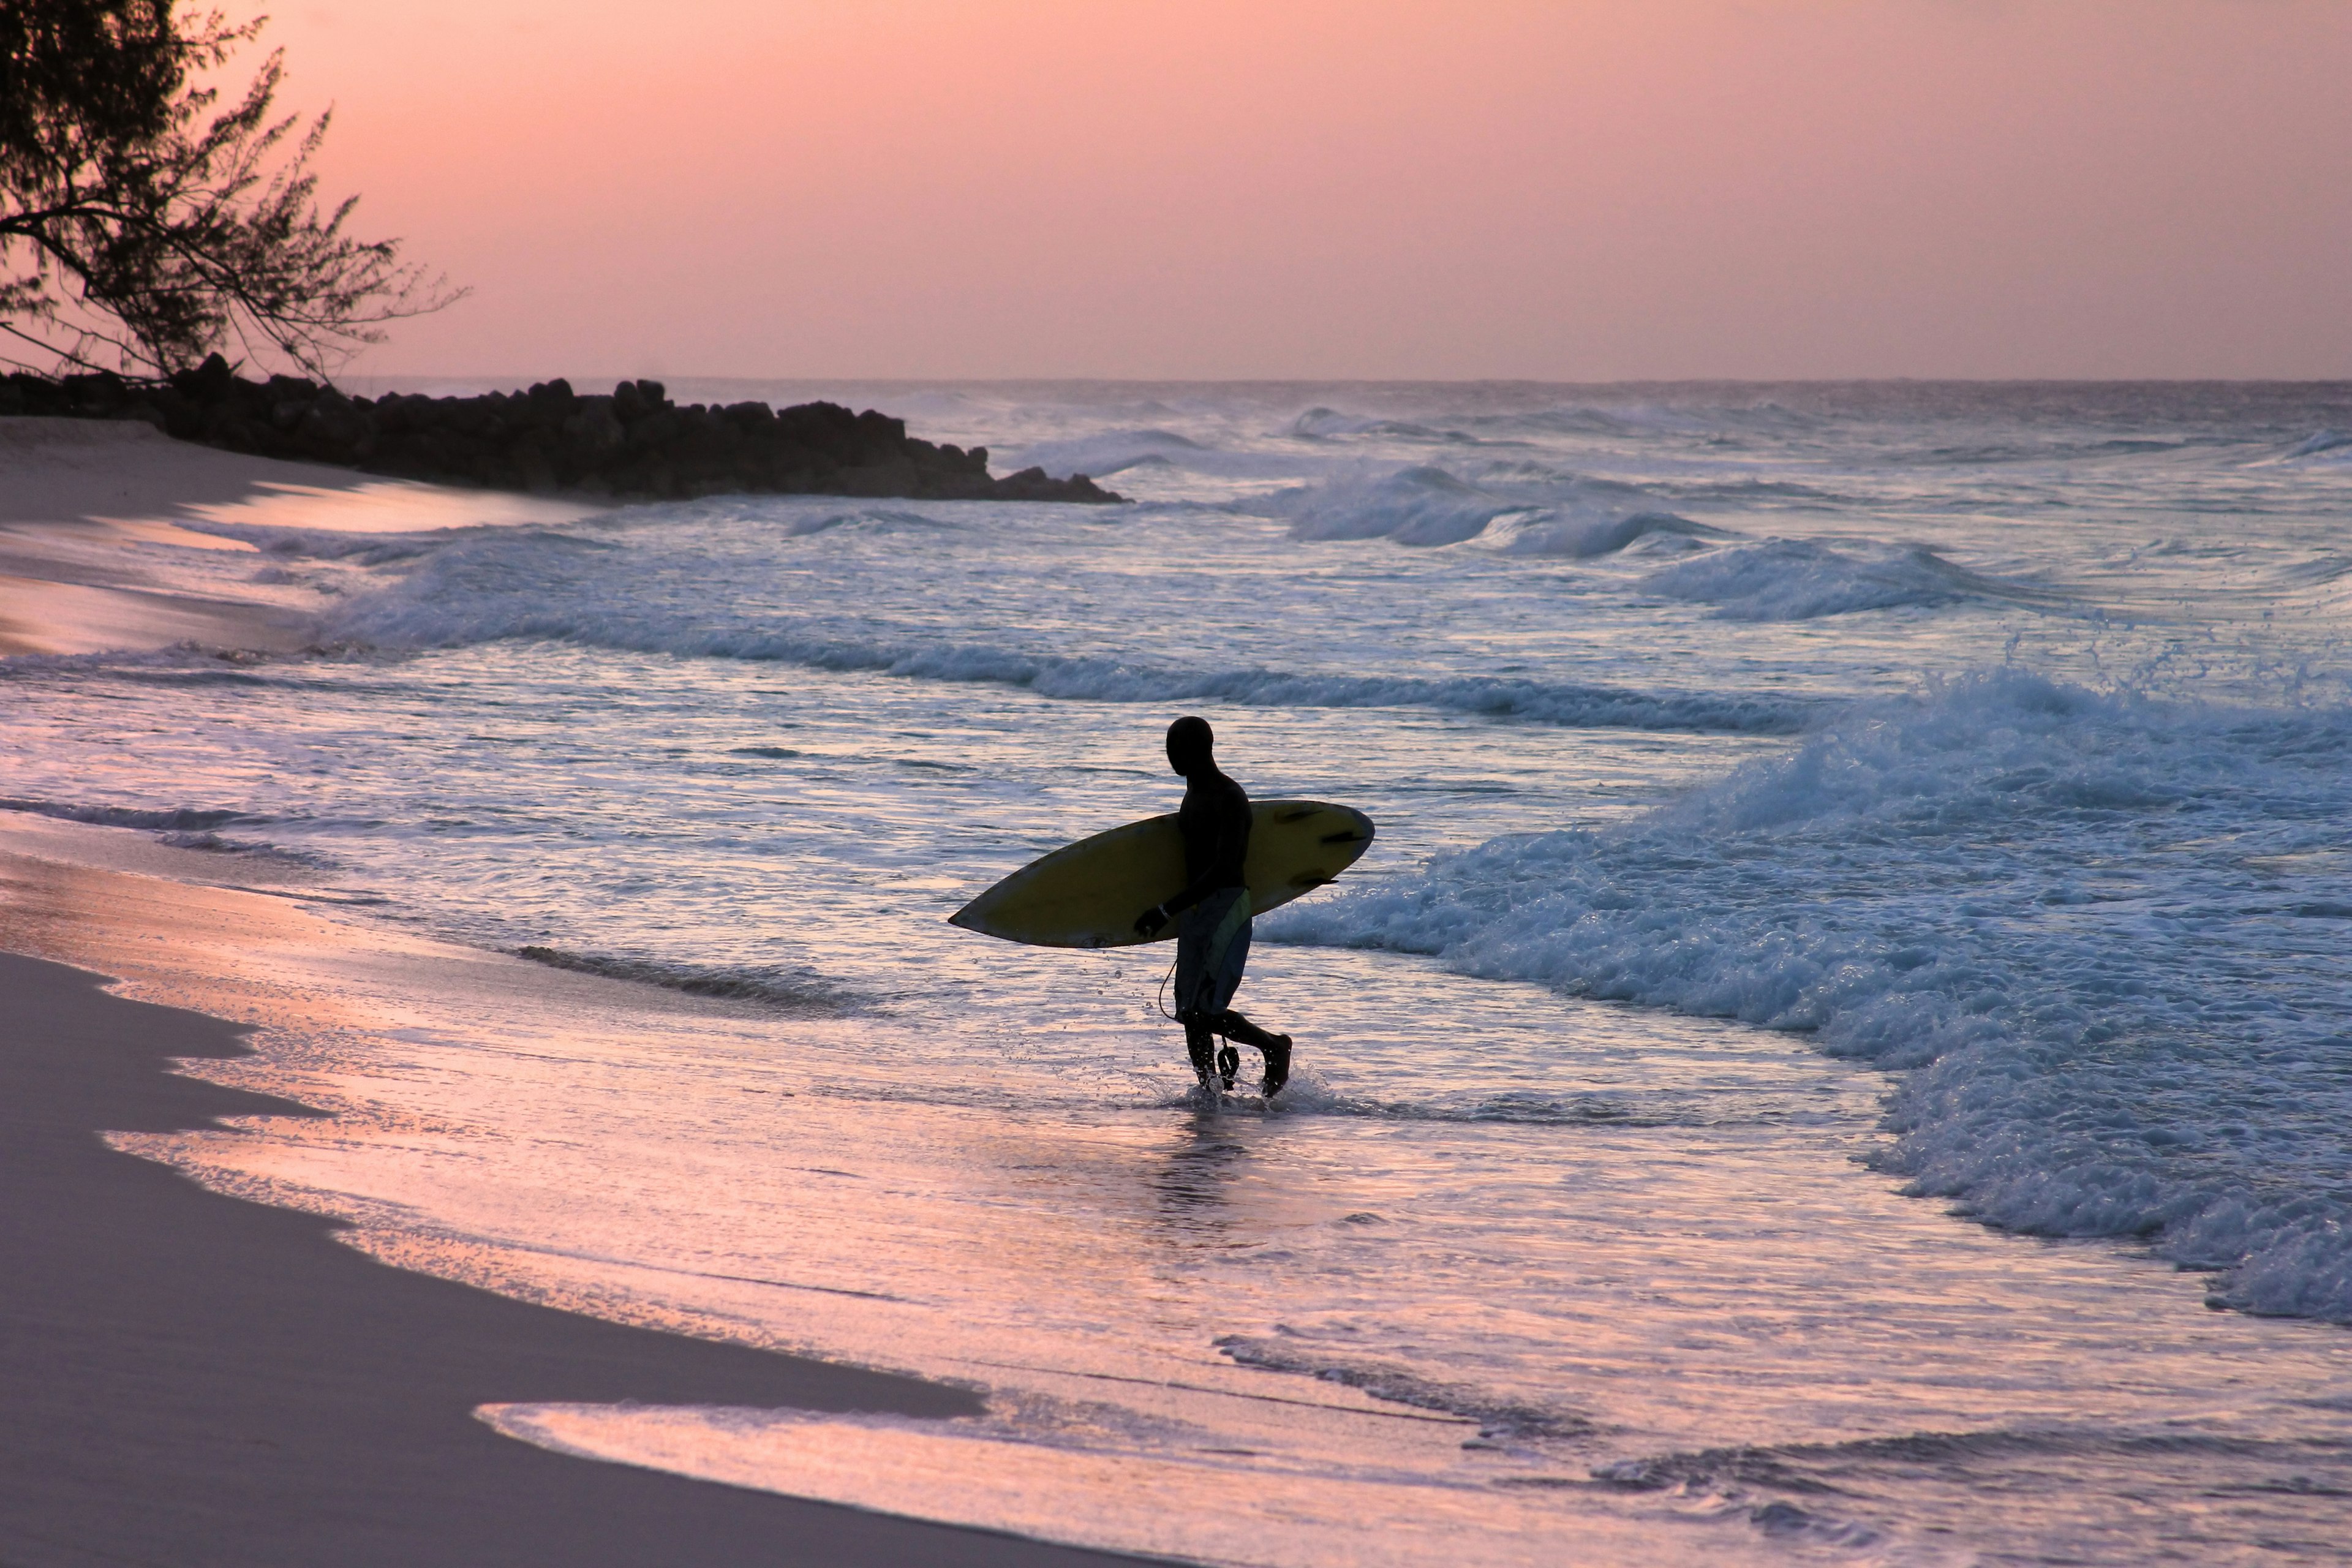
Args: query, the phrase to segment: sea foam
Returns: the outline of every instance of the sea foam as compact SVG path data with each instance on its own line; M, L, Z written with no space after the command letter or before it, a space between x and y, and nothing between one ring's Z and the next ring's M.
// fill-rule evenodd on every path
M1818 711L1819 702L1795 696L1650 689L1506 676L1355 675L1246 667L1199 668L1104 656L1049 653L992 641L937 638L916 628L747 616L701 602L681 605L609 545L568 535L515 531L452 542L380 589L352 596L327 616L325 635L342 643L395 650L458 647L508 639L560 641L633 652L784 663L828 671L1019 688L1058 700L1117 702L1222 702L1257 707L1418 708L1572 727L1769 734L1795 732Z
M2256 1311L2352 1320L2352 1038L2340 1007L2352 976L2352 862L2341 836L2352 810L2352 713L2170 706L2008 672L1948 684L1916 700L1864 706L1780 756L1620 826L1506 838L1433 862L1421 875L1294 907L1266 922L1271 939L1435 953L1459 971L1808 1033L1823 1051L1909 1070L1891 1099L1885 1166L1981 1220L2035 1234L2143 1237L2168 1259L2216 1272L2215 1301Z

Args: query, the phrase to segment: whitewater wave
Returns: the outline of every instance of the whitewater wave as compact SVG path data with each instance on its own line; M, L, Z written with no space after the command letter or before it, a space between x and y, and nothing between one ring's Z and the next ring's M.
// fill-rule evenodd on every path
M1386 538L1402 544L1423 546L1452 544L1477 536L1497 517L1533 510L1528 504L1468 483L1437 466L1417 466L1390 472L1354 471L1270 498L1269 505L1276 515L1288 518L1293 539L1331 541Z
M1654 536L1683 542L1730 536L1662 510L1649 493L1632 484L1580 478L1536 464L1508 463L1487 466L1474 481L1439 466L1423 465L1387 470L1358 467L1267 499L1268 510L1289 521L1291 537L1304 541L1385 539L1407 546L1437 547L1477 540L1506 553L1584 558L1611 553Z
M1604 509L1563 508L1507 519L1488 531L1488 539L1502 553L1586 559L1643 548L1652 552L1685 552L1702 548L1706 542L1731 537L1722 531L1664 512L1644 511L1615 516Z
M1748 621L1794 621L1867 610L1937 605L1972 598L2029 604L2056 604L2060 596L2029 585L2007 583L1966 570L1920 546L1889 546L1836 549L1805 541L1779 539L1730 546L1675 563L1640 580L1641 590L1664 597L1713 605L1716 618Z
M1507 838L1433 862L1421 876L1364 886L1269 918L1268 940L1433 953L1459 971L1811 1034L1821 1050L1908 1071L1890 1102L1887 1167L1983 1221L2033 1234L2138 1237L2176 1264L2215 1271L2213 1300L2249 1310L2352 1321L2352 1033L2343 1018L2352 966L2342 910L2352 907L2341 824L2352 816L2352 714L2341 710L2241 710L2164 705L2008 672L1957 683L1913 701L1858 708L1780 759L1758 763L1647 816L1605 830Z
M844 634L824 625L769 621L745 624L654 607L596 579L584 569L594 564L568 536L509 533L449 546L381 591L351 598L324 623L329 636L342 644L395 650L460 647L507 639L554 640L624 651L794 664L820 670L1019 688L1058 700L1138 703L1219 702L1255 707L1354 708L1414 707L1573 727L1765 734L1794 733L1820 710L1817 701L1797 697L1631 689L1505 677L1349 676L1250 668L1203 670L1158 666L1112 658L1045 654L998 646Z

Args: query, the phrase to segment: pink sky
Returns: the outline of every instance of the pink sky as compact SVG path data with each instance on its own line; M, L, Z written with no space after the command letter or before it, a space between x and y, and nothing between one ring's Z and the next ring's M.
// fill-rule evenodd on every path
M442 316L409 323L354 370L373 374L1223 377L2352 376L2352 6L2340 0L1477 0L1323 3L1117 0L289 0L264 37L289 51L291 104L338 107L322 167L331 194L361 193L360 232L394 235L476 294Z

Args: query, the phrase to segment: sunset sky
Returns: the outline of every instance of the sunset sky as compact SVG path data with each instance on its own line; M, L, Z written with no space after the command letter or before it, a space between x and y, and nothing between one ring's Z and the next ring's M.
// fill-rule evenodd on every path
M321 166L329 194L360 193L359 231L393 235L475 294L353 367L364 373L520 375L1327 377L2352 376L2352 5L2339 0L289 0L264 37L289 53L290 106L337 109Z

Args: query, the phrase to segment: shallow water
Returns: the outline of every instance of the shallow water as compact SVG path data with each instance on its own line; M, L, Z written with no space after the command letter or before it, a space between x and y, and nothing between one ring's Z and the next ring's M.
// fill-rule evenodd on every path
M925 434L1099 477L1139 500L1121 510L717 498L542 526L324 534L276 508L182 519L255 552L150 550L157 571L246 572L321 617L310 658L13 660L0 745L17 808L144 827L235 863L299 858L356 918L719 998L711 1010L611 1021L320 969L285 993L336 992L397 1029L272 1034L268 1060L345 1116L142 1146L226 1184L355 1215L384 1256L567 1303L986 1384L985 1423L848 1422L772 1413L499 1409L485 1417L532 1441L866 1505L1223 1562L1553 1562L1570 1542L1607 1561L2334 1559L2352 1512L2352 1038L2347 1038L2347 594L2352 393L2343 388L960 387L867 391ZM1155 1003L1164 950L1074 955L991 944L940 917L1035 852L1175 801L1157 735L1184 710L1212 718L1226 765L1255 793L1344 799L1379 820L1381 838L1348 884L1265 920L1241 1004L1302 1039L1299 1080L1277 1103L1196 1104ZM801 395L816 387L676 387L682 397Z

